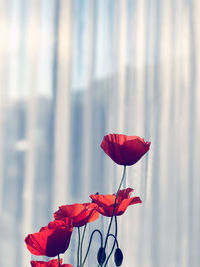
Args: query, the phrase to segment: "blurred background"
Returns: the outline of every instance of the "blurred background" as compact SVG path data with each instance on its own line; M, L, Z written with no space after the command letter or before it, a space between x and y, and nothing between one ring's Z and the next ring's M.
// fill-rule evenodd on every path
M124 255L124 267L200 267L200 261L200 166L199 162L200 134L200 13L200 2L196 0L31 0L0 0L0 267L28 267L31 259L43 259L31 255L25 246L24 239L29 233L37 232L43 226L53 219L52 213L61 205L90 201L89 195L98 192L106 194L115 192L121 179L123 168L117 165L101 150L100 145L104 135L111 133L120 133L140 136L151 143L150 151L136 164L128 168L125 186L135 188L135 194L141 197L143 204L130 207L124 215L119 218L119 243ZM64 258L66 263L76 264L76 231L74 231L70 247ZM90 232L97 226L104 231L107 227L108 219L100 219L99 223L93 222L89 227ZM98 245L94 245L87 266L96 266L96 253ZM109 266L114 266L112 259Z

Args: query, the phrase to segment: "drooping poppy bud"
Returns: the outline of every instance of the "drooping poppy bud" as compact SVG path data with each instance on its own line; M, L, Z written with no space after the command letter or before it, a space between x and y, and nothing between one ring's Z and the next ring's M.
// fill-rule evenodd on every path
M104 262L106 258L106 256L105 249L102 247L100 247L100 248L97 255L97 259L99 264L102 265Z
M116 266L120 266L122 264L123 258L123 254L121 250L121 249L118 248L115 250L114 259Z

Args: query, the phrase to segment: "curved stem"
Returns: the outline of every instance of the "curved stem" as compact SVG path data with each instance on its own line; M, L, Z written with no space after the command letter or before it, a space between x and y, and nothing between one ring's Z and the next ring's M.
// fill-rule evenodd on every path
M81 263L81 267L83 267L88 255L90 249L93 236L95 232L98 232L100 234L101 242L101 248L103 245L103 239L101 231L97 229L95 229L92 233L90 237L90 239L86 254L82 264Z
M81 240L80 249L80 266L82 266L82 252L83 242L85 234L87 224L85 224L82 236Z
M113 211L111 217L110 223L108 229L105 241L104 248L105 250L107 243L108 237L112 223L113 218L116 206L117 198L122 184L125 177L126 169L126 165L124 165L123 175L118 189L116 194L115 199Z
M117 234L118 229L117 224L117 216L115 216L115 235L111 234L109 234L109 236L113 236L115 240L114 241L113 246L109 255L108 256L106 261L104 267L106 266L113 252L115 245L116 242L117 246L118 249L119 245L118 247Z
M109 234L110 237L111 235L114 239L114 241L110 254L108 256L104 265L104 267L106 267L109 260L113 252L115 245L116 243L117 245L117 249L119 247L118 244L118 242L116 236L112 234Z
M114 245L116 242L117 245L117 249L119 247L117 239L115 235L111 234L109 234L109 237L113 237L114 239Z
M114 243L110 253L107 258L106 263L105 261L104 267L106 267L109 260L113 252L115 245L115 241Z
M60 257L58 253L58 259L59 267L61 267L60 262Z
M78 227L78 243L77 256L77 267L79 267L79 258L80 244L80 227Z

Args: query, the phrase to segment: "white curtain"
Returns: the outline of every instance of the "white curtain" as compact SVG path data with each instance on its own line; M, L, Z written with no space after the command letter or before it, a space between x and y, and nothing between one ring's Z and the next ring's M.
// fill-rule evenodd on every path
M124 267L199 267L200 263L200 178L199 150L200 146L200 49L200 0L41 0L0 0L0 266L11 267L15 266L24 267L30 266L31 256L24 243L26 235L37 231L53 219L52 213L61 205L89 201L89 195L98 192L106 194L115 192L120 181L123 169L106 156L100 147L103 136L109 133L121 133L140 136L152 142L150 152L135 165L128 168L125 186L135 188L135 194L142 198L143 204L129 208L125 214L119 218L119 243L124 255ZM65 262L75 265L76 255L76 231L74 231L70 247L65 256ZM97 245L93 247L87 266L95 266ZM105 230L109 221L102 218L97 226ZM89 225L89 232L98 224ZM110 266L115 266L111 259Z

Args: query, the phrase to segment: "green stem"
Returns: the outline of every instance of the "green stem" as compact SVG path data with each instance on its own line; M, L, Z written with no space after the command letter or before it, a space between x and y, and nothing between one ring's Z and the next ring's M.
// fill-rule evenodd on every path
M115 245L116 242L118 248L117 233L118 228L117 225L117 216L113 216L115 217L115 235L109 234L109 236L113 236L114 237L114 241L113 246L109 255L108 256L106 261L104 267L106 267L107 264L113 252Z
M80 244L80 227L78 227L78 243L77 256L77 267L79 267L79 258Z
M109 260L113 252L115 245L116 243L118 248L118 243L115 235L109 234L110 237L111 235L114 239L114 241L110 254L108 256L106 261L104 267L106 267Z
M58 253L58 259L59 267L61 267L60 262L60 257Z
M97 229L93 231L91 235L88 247L85 257L82 264L81 263L81 267L83 267L87 258L90 248L93 236L95 232L98 232L100 234L101 240L101 248L103 243L103 238L101 232Z
M115 240L111 251L107 258L106 262L105 263L104 267L106 267L109 260L113 252L115 245Z
M114 206L110 221L110 222L107 233L104 246L104 250L106 248L108 237L112 223L115 210L116 206L117 198L122 184L125 177L126 169L126 165L124 165L123 175L121 181L117 192L115 198Z
M117 216L115 216L115 237L117 238L118 229L117 222Z
M113 246L109 255L108 256L106 261L104 267L106 267L107 263L108 263L109 259L111 256L113 252L115 246L115 242L117 244L117 248L118 248L117 233L118 228L117 225L117 216L115 216L115 235L109 234L109 236L113 236L114 237L114 241Z
M80 266L82 266L82 252L83 242L85 234L87 224L85 224L82 236L81 240L80 249Z

